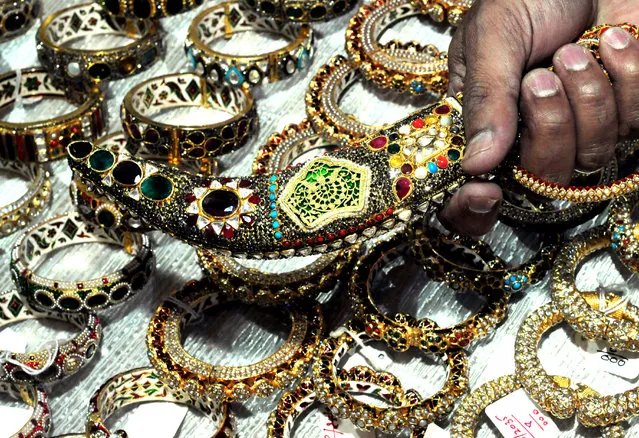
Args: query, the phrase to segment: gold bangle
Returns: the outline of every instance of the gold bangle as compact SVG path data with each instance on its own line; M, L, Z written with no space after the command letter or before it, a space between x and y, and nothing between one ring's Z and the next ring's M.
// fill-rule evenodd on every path
M40 9L40 0L0 0L0 42L9 40L25 33L36 19Z
M639 272L639 225L633 221L632 214L639 203L639 191L631 194L620 197L613 202L610 208L608 216L608 231L611 237L611 246L622 261L627 267L635 272Z
M250 11L237 1L227 1L205 10L194 19L190 27L185 47L196 73L203 73L215 83L225 83L238 88L246 83L250 86L262 85L279 81L308 68L313 45L313 31L307 24L281 22L258 16L255 12ZM281 35L292 41L283 48L268 53L251 55L233 55L214 50L210 45L216 40L224 38L229 39L233 33L244 31L265 32Z
M292 322L292 330L285 344L275 353L262 361L246 366L220 366L208 364L193 357L183 349L181 335L181 327L191 316L189 312L198 314L220 303L228 302L234 300L219 292L214 284L205 279L198 282L193 281L189 282L158 307L148 329L146 341L150 359L160 378L172 387L183 389L194 398L207 397L221 402L228 401L245 401L253 395L264 398L277 389L286 387L305 372L319 343L323 322L319 306L315 307L307 314L294 308L289 310Z
M20 385L4 382L0 382L0 393L5 393L17 400L22 400L34 409L29 420L21 429L14 434L11 435L7 438L39 438L43 436L48 436L51 428L52 420L51 412L49 407L47 394L40 386L30 385Z
M17 174L25 178L30 182L27 191L16 200L7 205L0 206L0 237L7 236L18 230L26 227L31 220L41 214L43 210L49 206L51 201L51 185L49 172L41 166L31 163L24 163L0 159L0 169Z
M548 375L543 368L537 354L538 345L543 334L552 327L565 321L563 313L555 303L549 303L542 306L527 317L522 324L517 335L515 345L515 362L517 378L530 397L545 410L559 418L568 418L576 413L578 421L586 427L605 426L615 424L637 415L639 409L635 403L628 403L628 400L635 400L639 394L639 388L635 388L616 395L603 396L584 384L579 384L573 389L569 378ZM636 307L633 312L637 313Z
M468 373L466 353L462 350L450 350L444 353L449 371L447 380L442 389L432 396L412 404L384 408L367 404L355 399L340 386L337 365L347 352L361 342L369 338L360 325L350 323L349 327L358 339L358 342L347 332L337 337L328 337L323 340L318 350L318 357L313 367L313 381L318 398L336 413L339 418L348 418L359 428L366 430L377 429L387 433L397 433L406 428L413 430L423 429L430 423L444 418L453 409L453 403L468 390Z
M40 62L57 79L63 82L70 81L81 84L86 81L96 84L108 80L122 79L146 70L163 56L164 50L161 28L157 22L146 20L114 20L105 9L96 3L85 3L57 11L45 19L36 35L37 51ZM104 36L112 35L123 36L135 40L125 46L100 50L69 48L68 43L81 38L88 39Z
M311 0L241 0L243 4L249 9L264 16L277 19L284 19L288 21L301 22L315 22L328 20L342 15L351 10L357 2L354 0L323 0L319 1Z
M392 262L406 252L414 256L420 265L424 259L424 252L413 251L413 247L419 247L425 244L429 236L407 240L405 235L397 235L392 239L379 242L355 263L349 285L349 293L355 318L364 324L366 334L376 340L382 340L394 350L405 351L412 347L435 353L467 347L472 342L483 337L505 318L509 306L510 296L504 290L492 289L487 295L487 300L481 310L463 322L450 327L441 328L428 318L418 320L410 314L398 313L392 316L384 314L376 305L371 294L371 284L377 273L385 265Z
M312 151L317 152L328 152L336 150L341 147L335 144L316 133L307 119L305 119L298 124L291 124L287 126L279 133L273 133L266 142L258 151L257 156L252 165L253 173L258 174L273 174L299 163L301 157Z
M91 397L86 425L86 437L127 437L126 432L122 430L110 431L105 424L106 419L119 410L127 406L141 403L162 401L182 404L194 408L213 423L215 432L210 436L215 437L224 436L220 432L228 428L231 422L227 406L205 398L193 399L184 390L172 388L162 381L152 368L137 368L114 376L104 383ZM228 437L235 436L233 431Z
M67 147L73 139L84 138L92 140L102 135L105 123L104 93L97 88L93 88L89 91L83 91L69 87L54 84L50 73L42 68L30 68L3 74L0 78L0 88L7 91L0 94L0 108L6 108L15 103L17 99L30 97L63 98L71 103L78 105L77 109L64 115L41 121L20 123L0 121L0 159L40 163L65 157Z
M384 0L361 6L356 15L351 18L346 33L346 49L350 59L359 69L366 79L383 88L390 88L398 92L408 92L419 95L429 92L439 95L445 94L448 84L448 58L446 53L441 53L433 46L429 46L429 50L421 51L408 51L383 47L378 40L380 35L395 22L410 16L423 14L422 10L408 0Z
M140 233L129 233L118 229L106 231L82 220L78 213L68 213L52 217L30 228L16 243L12 250L10 267L12 276L20 294L27 297L34 306L42 309L66 312L83 312L89 309L101 309L119 304L130 298L142 289L155 269L155 259L148 236ZM128 253L134 256L125 266L118 270L90 280L68 281L49 279L35 273L31 270L45 257L50 253L66 246L95 242L120 246Z
M138 143L139 149L134 153L143 158L166 161L173 165L178 165L184 161L195 160L209 161L213 157L231 152L242 147L255 132L258 125L257 113L251 93L244 87L235 88L224 85L217 85L203 77L192 73L177 73L154 78L134 86L126 95L121 109L122 121L125 131ZM214 108L229 114L230 118L222 122L200 126L190 126L164 123L153 120L154 114L174 107L203 107Z
M182 13L186 12L201 5L204 0L109 0L93 0L100 4L114 16L142 19L170 17Z
M552 281L552 300L563 313L567 322L576 330L588 338L594 340L598 339L603 340L610 344L613 348L621 350L636 350L639 346L639 316L633 311L634 307L629 305L623 307L619 297L615 298L610 305L619 304L619 310L609 315L596 309L598 301L589 300L576 288L575 281L578 267L583 260L590 255L611 245L610 235L604 227L597 227L575 237L562 247L556 258L553 270Z
M432 20L438 23L443 23L446 19L451 26L456 27L461 23L464 16L472 6L475 0L414 0L415 4L421 8L426 13L430 16Z
M521 388L521 384L516 375L506 375L490 381L483 384L474 390L462 401L452 417L450 438L473 438L481 414L486 407L496 401ZM621 424L614 424L614 425L603 427L601 431L603 438L625 438L625 432Z

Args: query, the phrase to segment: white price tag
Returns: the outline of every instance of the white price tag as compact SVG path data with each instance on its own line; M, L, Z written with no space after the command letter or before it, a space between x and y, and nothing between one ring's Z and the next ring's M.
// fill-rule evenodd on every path
M11 437L25 425L29 420L33 411L34 410L26 405L24 407L12 406L0 406L0 430L0 436L5 437Z
M527 395L523 389L519 389L489 405L485 410L486 414L498 429L504 438L558 438L560 433L559 430L552 420L549 415L539 409Z
M427 428L422 438L450 438L450 434L446 431L437 425L433 423L430 423Z
M375 431L366 431L358 430L350 421L337 419L333 416L327 408L325 407L320 409L318 438L375 438L376 436Z
M371 367L377 371L384 371L391 365L392 359L386 352L379 350L371 346L364 346L354 353L349 359L347 363L349 367L360 366L364 366Z
M606 344L602 342L591 341L578 333L575 337L576 343L582 348L587 365L608 373L630 380L636 380L639 376L639 353L622 351L617 351L604 345Z
M157 438L174 438L176 435L183 421L188 410L188 406L167 402L153 402L140 404L128 417L120 429L125 430L129 438L146 438L150 436Z
M22 335L16 332L10 328L7 328L0 331L0 350L7 351L13 353L25 353L27 349L27 339Z

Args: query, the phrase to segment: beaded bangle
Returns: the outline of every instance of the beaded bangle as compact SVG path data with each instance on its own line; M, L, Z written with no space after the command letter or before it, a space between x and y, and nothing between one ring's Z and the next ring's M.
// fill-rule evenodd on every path
M63 82L72 81L80 84L86 81L97 83L108 80L122 79L146 70L163 56L164 50L161 28L157 22L146 20L115 20L98 3L87 3L70 7L56 12L45 19L36 35L37 51L40 62L56 78ZM103 38L104 35L124 36L135 40L124 46L108 49L76 49L67 44L80 38L89 39Z
M456 27L460 24L464 16L472 6L475 0L415 0L415 3L436 22L439 23L444 22L446 19L450 25Z
M339 107L338 102L342 93L359 77L358 68L341 55L332 57L329 63L321 67L311 81L305 98L307 116L315 131L321 136L342 146L347 146L354 142L379 131L382 127L364 124L355 119L352 115L344 113Z
M432 279L450 284L453 289L460 290L472 290L482 293L489 294L498 289L509 293L522 292L525 288L542 280L551 267L556 254L560 247L556 242L558 236L554 235L544 240L540 249L527 261L517 266L509 266L496 256L487 244L459 234L444 235L431 227L424 230L426 237L422 239L411 249L422 261L425 270ZM461 260L458 252L461 248L466 260Z
M591 340L599 339L604 340L617 350L636 350L639 346L639 319L633 314L623 311L609 315L605 312L594 309L577 288L575 282L578 267L586 257L611 245L610 235L604 227L597 227L577 236L572 239L560 250L555 261L552 279L552 300L564 314L566 321L576 330Z
M286 23L262 17L246 8L236 1L227 1L214 6L199 14L191 24L186 42L185 49L196 72L200 67L205 75L215 83L224 82L235 87L240 87L245 83L251 86L262 85L279 81L304 70L308 67L312 53L313 39L312 29L307 24ZM215 40L231 38L233 33L246 31L262 32L280 35L291 41L285 47L268 53L251 55L232 55L215 50L210 46Z
M51 199L51 184L48 171L42 167L35 164L4 160L0 159L0 169L6 171L20 175L29 181L27 192L22 195L15 201L0 207L0 237L7 236L18 230L26 227L30 220L38 216L46 208L50 205Z
M413 346L429 352L444 352L449 350L467 347L471 342L483 337L505 318L509 304L509 294L501 290L493 290L487 294L487 301L480 311L466 320L451 327L441 328L429 319L416 320L412 315L399 313L392 316L386 315L377 307L372 297L372 283L379 270L407 252L417 257L417 262L421 264L423 253L418 251L413 252L413 248L424 245L428 237L423 237L407 242L405 236L397 235L392 239L378 243L356 262L349 284L349 292L355 317L364 325L366 334L375 340L382 340L393 349L404 352Z
M0 159L40 163L62 158L66 155L66 148L73 138L82 137L92 140L102 135L105 121L104 94L96 87L88 91L82 91L66 86L54 85L51 75L42 68L32 68L10 72L0 76L0 89L5 90L0 96L0 108L8 108L20 99L34 97L61 98L79 106L74 111L54 118L40 121L19 123L0 121Z
M300 162L302 157L311 151L318 152L330 152L338 149L341 147L335 144L316 133L307 119L305 119L298 124L291 124L287 126L279 133L273 133L266 142L258 151L257 156L253 163L253 173L258 174L274 174Z
M107 231L84 221L78 213L68 213L50 218L45 221L30 228L17 242L12 250L10 267L14 281L20 294L27 297L32 304L39 308L69 312L81 312L87 309L99 309L109 307L123 302L142 289L155 268L155 258L147 236L139 233L127 233L118 229ZM33 270L47 254L64 247L81 243L92 243L94 242L121 246L130 254L135 256L122 269L91 280L73 281L52 280L36 274Z
M183 389L194 398L207 397L221 402L228 401L245 401L253 395L260 397L267 397L276 389L286 387L305 372L319 343L323 324L319 306L315 307L307 314L295 309L290 309L292 324L292 330L285 344L275 353L262 361L246 366L220 366L208 364L193 357L185 351L182 345L182 328L191 318L221 303L232 301L229 297L220 293L213 284L206 279L198 282L192 281L176 292L157 309L150 323L147 335L147 345L151 362L161 379L173 387Z
M231 152L243 146L257 129L258 123L257 113L252 96L246 87L235 88L224 85L217 85L203 77L190 73L177 73L154 78L134 86L125 96L121 111L124 129L139 145L136 155L149 159L167 161L173 165L178 165L184 160L198 160L209 161L213 157ZM177 107L207 107L228 113L230 118L222 122L200 126L188 126L158 122L152 116L167 109Z
M626 266L635 272L639 272L639 226L632 219L632 213L639 203L639 191L631 194L620 197L613 202L609 211L608 218L608 231L611 237L611 246Z
M93 0L100 4L113 15L123 17L143 19L168 17L189 11L201 5L204 0Z
M410 404L384 408L367 404L359 401L340 386L338 367L341 360L349 350L368 338L364 331L357 334L357 342L347 331L336 338L332 337L325 338L320 345L318 359L314 364L312 377L317 397L324 403L340 418L348 418L358 427L365 430L378 429L386 433L399 433L404 427L412 430L423 429L430 423L445 418L452 408L454 401L463 395L468 389L468 374L466 354L463 350L450 350L445 353L449 371L447 381L441 390L429 398ZM357 324L350 327L356 328ZM359 330L353 330L356 334Z
M605 426L618 423L626 420L636 415L638 410L636 403L639 389L635 388L616 395L608 396L602 396L587 386L579 383L573 390L569 379L561 377L553 377L548 375L543 368L537 354L538 345L543 334L552 327L565 321L562 311L553 303L548 303L529 315L522 324L516 337L515 354L516 375L522 386L533 400L553 415L559 418L568 418L576 413L578 421L586 427ZM636 313L639 309L635 308L632 312Z
M480 415L487 406L521 388L521 384L516 375L506 375L485 383L474 390L462 401L452 417L450 438L474 438L475 432ZM604 427L600 430L603 438L624 438L625 434L622 426L618 424Z
M211 434L212 438L225 436L230 438L236 436L234 428L230 427L231 423L227 405L217 403L205 398L193 399L184 390L172 388L162 381L154 370L150 368L138 368L116 375L103 384L93 395L90 400L86 427L86 436L91 438L110 437L116 437L127 438L127 433L122 430L110 431L105 424L106 419L119 410L131 405L149 402L171 402L189 406L194 408L212 422L215 433Z
M398 92L408 92L419 95L429 92L439 95L445 94L448 84L448 58L446 53L441 53L432 45L428 51L408 51L384 48L378 41L380 35L395 22L416 15L423 14L420 8L412 4L410 0L383 0L361 6L357 14L351 18L346 33L346 49L350 59L359 69L366 79L383 88L390 88Z
M68 341L57 345L54 349L42 350L37 352L17 353L0 350L0 381L20 384L27 383L40 383L57 381L73 375L90 362L93 358L99 346L102 332L102 328L98 317L93 313L82 313L76 314L53 312L43 312L33 308L15 291L8 291L0 294L0 330L6 326L23 320L39 318L48 319L55 319L70 323L80 329L80 333Z
M358 1L352 0L324 0L320 2L312 0L241 0L243 5L247 8L264 16L277 19L282 19L295 22L315 22L329 20L342 15L351 10Z
M37 17L40 9L40 4L39 0L0 0L0 42L6 41L21 35L26 32Z
M20 385L4 382L0 382L0 393L5 393L15 399L23 401L34 409L29 421L16 433L9 436L8 438L39 438L48 436L51 426L52 419L48 402L48 397L45 391L41 387L32 385Z

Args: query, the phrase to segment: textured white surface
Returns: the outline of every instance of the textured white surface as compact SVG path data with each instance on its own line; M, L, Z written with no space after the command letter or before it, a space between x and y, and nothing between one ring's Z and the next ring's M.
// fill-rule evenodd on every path
M155 308L168 293L190 279L200 277L194 249L156 232L152 236L158 262L157 273L142 293L125 305L101 314L105 329L101 351L91 365L69 380L50 387L50 396L54 422L54 435L82 431L90 394L115 373L148 364L144 340L148 322ZM288 328L278 313L249 306L236 305L210 315L205 323L189 332L186 348L205 360L220 364L246 364L264 357L276 349L286 336ZM333 55L344 54L344 34L349 15L325 24L313 25L316 35L316 51L310 67L304 74L255 91L261 126L258 136L243 150L224 158L225 172L248 175L253 154L270 133L305 117L304 93L312 74ZM474 295L455 295L448 287L428 282L418 267L409 263L390 270L376 294L389 310L399 310L434 319L442 325L461 321L481 305ZM490 337L480 342L470 353L471 388L501 375L513 372L513 342L518 327L525 315L550 299L548 284L544 282L514 299L506 322ZM587 367L579 348L572 343L570 329L552 330L540 349L542 360L548 371L586 383L604 394L630 389L637 384ZM182 48L188 25L198 11L161 21L168 36L166 58L143 74L108 84L109 132L119 130L119 105L126 91L135 83L165 73L188 70L189 66ZM413 98L379 90L367 84L358 83L348 90L342 102L342 108L368 123L393 122L428 102L423 98ZM118 251L92 245L67 249L48 261L41 271L78 279L90 277L101 270L120 266L127 257ZM403 379L406 387L414 387L424 395L435 392L443 382L445 371L433 357L414 352L402 354L388 352L395 362L388 369ZM412 18L395 26L382 36L383 41L393 38L433 43L443 50L450 39L450 31L443 27L435 27L426 19ZM232 405L241 437L264 437L266 418L280 395L276 394L264 400ZM599 284L610 285L631 281L633 291L638 285L605 254L583 268L578 284L584 290L594 290ZM0 71L37 65L34 37L35 28L20 38L0 45ZM528 247L535 242L534 236L515 234L508 227L500 226L486 237L505 260L520 260L533 253ZM48 216L72 209L67 189L71 174L64 161L53 164L54 200ZM0 286L10 288L9 250L17 238L16 234L0 240ZM190 412L178 436L199 437L211 436L206 423ZM319 437L317 409L300 421L295 437ZM45 323L40 325L22 324L13 327L33 337L52 338L58 325ZM557 422L563 436L597 437L600 432L579 427L571 420ZM228 44L238 50L247 51L246 42L257 49L277 43L260 35L251 40L245 36ZM60 8L77 3L70 0L44 0L43 17ZM330 328L349 317L347 303L342 299L342 313L328 317ZM484 419L477 436L495 436L496 432ZM35 112L53 116L56 106L38 107ZM20 187L13 179L10 184L1 174L2 189ZM633 425L627 436L639 436L639 428ZM77 262L84 260L81 270Z

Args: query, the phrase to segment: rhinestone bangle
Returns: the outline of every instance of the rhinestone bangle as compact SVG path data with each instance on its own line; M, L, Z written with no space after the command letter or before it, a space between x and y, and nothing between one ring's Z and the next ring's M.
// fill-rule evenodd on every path
M40 386L28 385L20 385L4 382L0 382L0 393L5 393L17 400L22 400L34 409L28 422L17 432L7 438L39 438L43 436L48 436L51 427L52 419L46 392Z
M127 437L126 432L122 430L112 432L105 426L105 421L117 411L131 405L149 402L171 402L189 406L194 408L212 422L215 432L212 437L221 436L236 437L227 406L205 398L193 399L184 390L171 388L162 381L154 370L150 368L138 368L116 375L103 384L93 395L90 400L86 427L86 437L91 438L114 437ZM222 430L227 435L221 435Z
M466 320L451 327L441 328L429 319L416 320L412 315L399 313L392 316L386 315L377 307L371 295L372 283L378 271L398 258L410 254L421 264L425 253L413 249L424 245L428 237L419 238L407 242L406 236L397 235L392 239L378 243L356 262L349 284L349 293L352 303L354 316L364 325L366 334L375 340L382 340L392 348L399 351L405 351L412 347L416 347L428 352L440 352L467 347L471 342L483 337L505 318L509 304L509 294L501 290L493 289L487 296L487 300L481 310Z
M383 0L361 6L357 14L351 18L346 33L346 49L350 59L359 69L366 79L383 88L390 88L399 92L408 92L419 95L429 92L439 95L445 94L448 84L448 58L446 53L440 53L438 49L431 45L422 51L405 51L401 49L387 49L379 43L379 37L395 22L411 16L423 14L422 10L408 0Z
M87 3L70 7L56 12L45 19L36 35L38 57L42 65L49 70L54 78L63 82L72 82L81 86L84 82L97 83L109 80L123 79L146 70L163 56L164 48L162 40L162 31L158 23L150 20L114 20L105 9L96 3ZM69 42L81 39L98 39L105 35L110 36L114 35L131 38L135 41L124 46L103 50L77 49L70 46Z
M460 24L464 16L472 6L475 0L415 0L415 4L431 17L435 22L440 23L447 20L450 25L455 27Z
M185 46L186 51L197 73L202 73L215 83L225 83L234 87L240 87L245 83L249 86L257 86L275 82L289 77L297 72L302 72L309 66L313 43L313 31L307 24L287 23L262 17L236 1L226 1L206 10L197 16L191 24ZM235 33L244 31L263 32L280 35L291 42L284 47L269 53L250 55L234 55L221 52L212 48L212 43L223 38L228 39Z
M639 272L639 226L632 220L632 214L639 203L639 191L631 194L620 197L613 202L609 211L608 218L608 230L611 237L611 246L625 265L635 272Z
M9 40L25 33L36 19L40 9L40 0L0 0L0 42Z
M23 163L16 161L11 161L0 159L0 169L20 175L29 181L27 192L22 195L16 200L6 205L0 206L0 237L7 236L18 230L26 227L30 220L38 216L45 209L50 205L51 199L51 185L49 173L44 167L31 163Z
M20 238L12 249L10 267L14 281L20 294L27 297L34 306L42 309L69 312L82 312L87 309L100 309L122 303L142 289L155 268L155 259L148 237L144 234L124 232L118 229L109 232L83 220L78 213L68 213L50 218L32 227ZM121 246L135 257L121 269L92 280L70 281L52 280L39 275L32 271L49 253L70 245L95 242Z
M100 4L114 16L143 19L168 17L189 11L201 5L204 0L93 0Z
M53 84L52 75L42 68L29 68L0 75L0 88L7 91L0 95L0 108L7 109L21 99L36 97L64 99L79 107L66 114L50 119L34 122L14 122L0 121L0 159L41 163L65 157L67 147L72 140L81 137L92 140L102 135L105 123L104 93L95 87L89 91L80 90L67 85L63 86Z
M275 353L262 361L246 366L220 366L208 364L193 357L182 346L182 327L193 315L197 315L218 304L234 300L220 293L213 284L206 279L198 282L192 281L176 292L157 309L150 323L147 335L147 345L151 362L161 378L171 386L183 389L194 398L207 397L221 402L234 400L245 401L253 395L264 398L277 389L286 387L305 372L319 343L323 322L319 306L314 307L308 314L295 309L290 310L292 330L284 345Z

